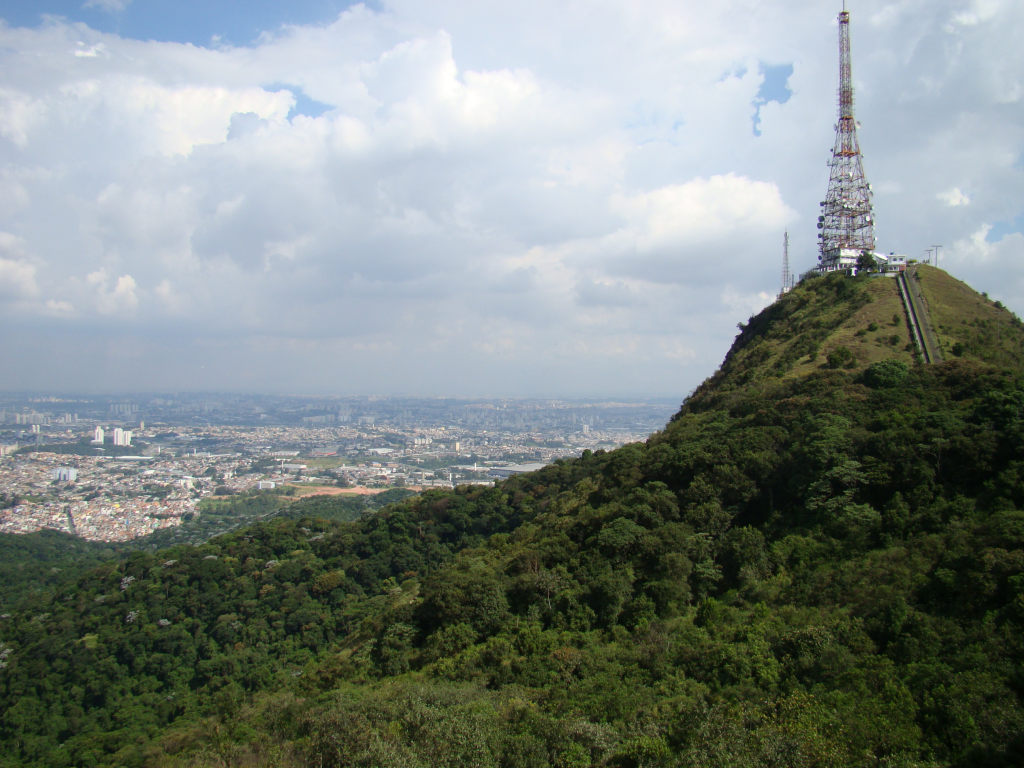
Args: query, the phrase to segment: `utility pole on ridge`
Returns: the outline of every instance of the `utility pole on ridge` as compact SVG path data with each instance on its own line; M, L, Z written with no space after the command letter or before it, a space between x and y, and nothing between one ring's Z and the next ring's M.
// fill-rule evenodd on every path
M790 269L789 254L789 243L788 230L786 230L784 236L784 249L783 258L782 279L781 288L779 298L792 289L794 282Z

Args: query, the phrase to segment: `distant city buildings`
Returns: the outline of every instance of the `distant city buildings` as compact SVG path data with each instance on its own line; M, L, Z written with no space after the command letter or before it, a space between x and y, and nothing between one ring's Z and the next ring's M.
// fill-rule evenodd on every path
M468 484L492 485L495 480L592 450L634 442L662 427L679 406L674 400L643 402L428 398L326 398L233 396L220 401L176 396L172 399L152 398L114 409L107 398L0 398L0 493L19 501L0 512L0 531L19 533L51 528L100 541L123 541L180 523L184 516L203 514L202 499L224 492L268 491L288 485L325 493L348 492L371 493L398 486L418 490ZM17 453L25 445L42 450ZM112 444L121 450L95 450ZM64 446L50 453L48 445Z

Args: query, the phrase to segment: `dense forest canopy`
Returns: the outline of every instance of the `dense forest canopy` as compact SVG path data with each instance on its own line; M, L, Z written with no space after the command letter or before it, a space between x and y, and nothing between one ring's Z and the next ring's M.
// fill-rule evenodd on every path
M828 278L805 284L746 325L721 371L691 397L664 431L615 451L590 453L484 488L431 491L344 522L298 507L201 544L132 552L38 589L0 621L0 764L71 766L1012 766L1024 756L1024 371L983 361L984 345L940 365L914 365L913 354L873 355L877 344L836 366L821 351L837 347L885 282ZM776 368L787 346L827 324L815 364L801 356ZM830 319L815 328L814 305Z

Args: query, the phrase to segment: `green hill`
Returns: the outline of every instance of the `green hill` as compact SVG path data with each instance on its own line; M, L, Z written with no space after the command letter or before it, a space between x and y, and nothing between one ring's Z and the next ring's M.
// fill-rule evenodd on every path
M802 376L815 371L842 369L857 372L880 360L899 360L911 366L917 357L895 279L866 275L851 278L836 274L806 280L747 323L740 323L740 332L721 367L697 392L722 392L780 378ZM1013 313L935 267L917 266L910 277L919 283L946 359L957 358L1013 367L1024 366L1024 325Z
M1021 332L1010 314L994 338L970 323L969 312L1003 312L975 294L945 303L944 275L925 272L921 286L941 328L971 327L973 345L941 365L915 365L892 280L831 277L807 281L745 325L720 370L692 395L667 427L644 442L567 461L484 488L432 491L349 522L274 518L194 546L134 553L33 595L0 624L0 765L268 766L1012 766L1024 757L1024 377L1002 335Z

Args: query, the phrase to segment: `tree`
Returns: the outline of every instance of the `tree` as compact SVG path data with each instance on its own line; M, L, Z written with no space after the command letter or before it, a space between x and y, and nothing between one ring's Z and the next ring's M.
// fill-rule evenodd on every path
M877 270L877 263L875 257L869 252L866 250L861 252L858 256L856 267L858 271L871 272Z
M908 373L908 366L901 361L890 359L876 362L870 365L864 373L864 383L873 388L886 388L898 386L906 377Z
M839 346L828 354L827 359L827 366L831 369L838 369L844 367L849 367L851 363L855 363L851 350L844 346Z

